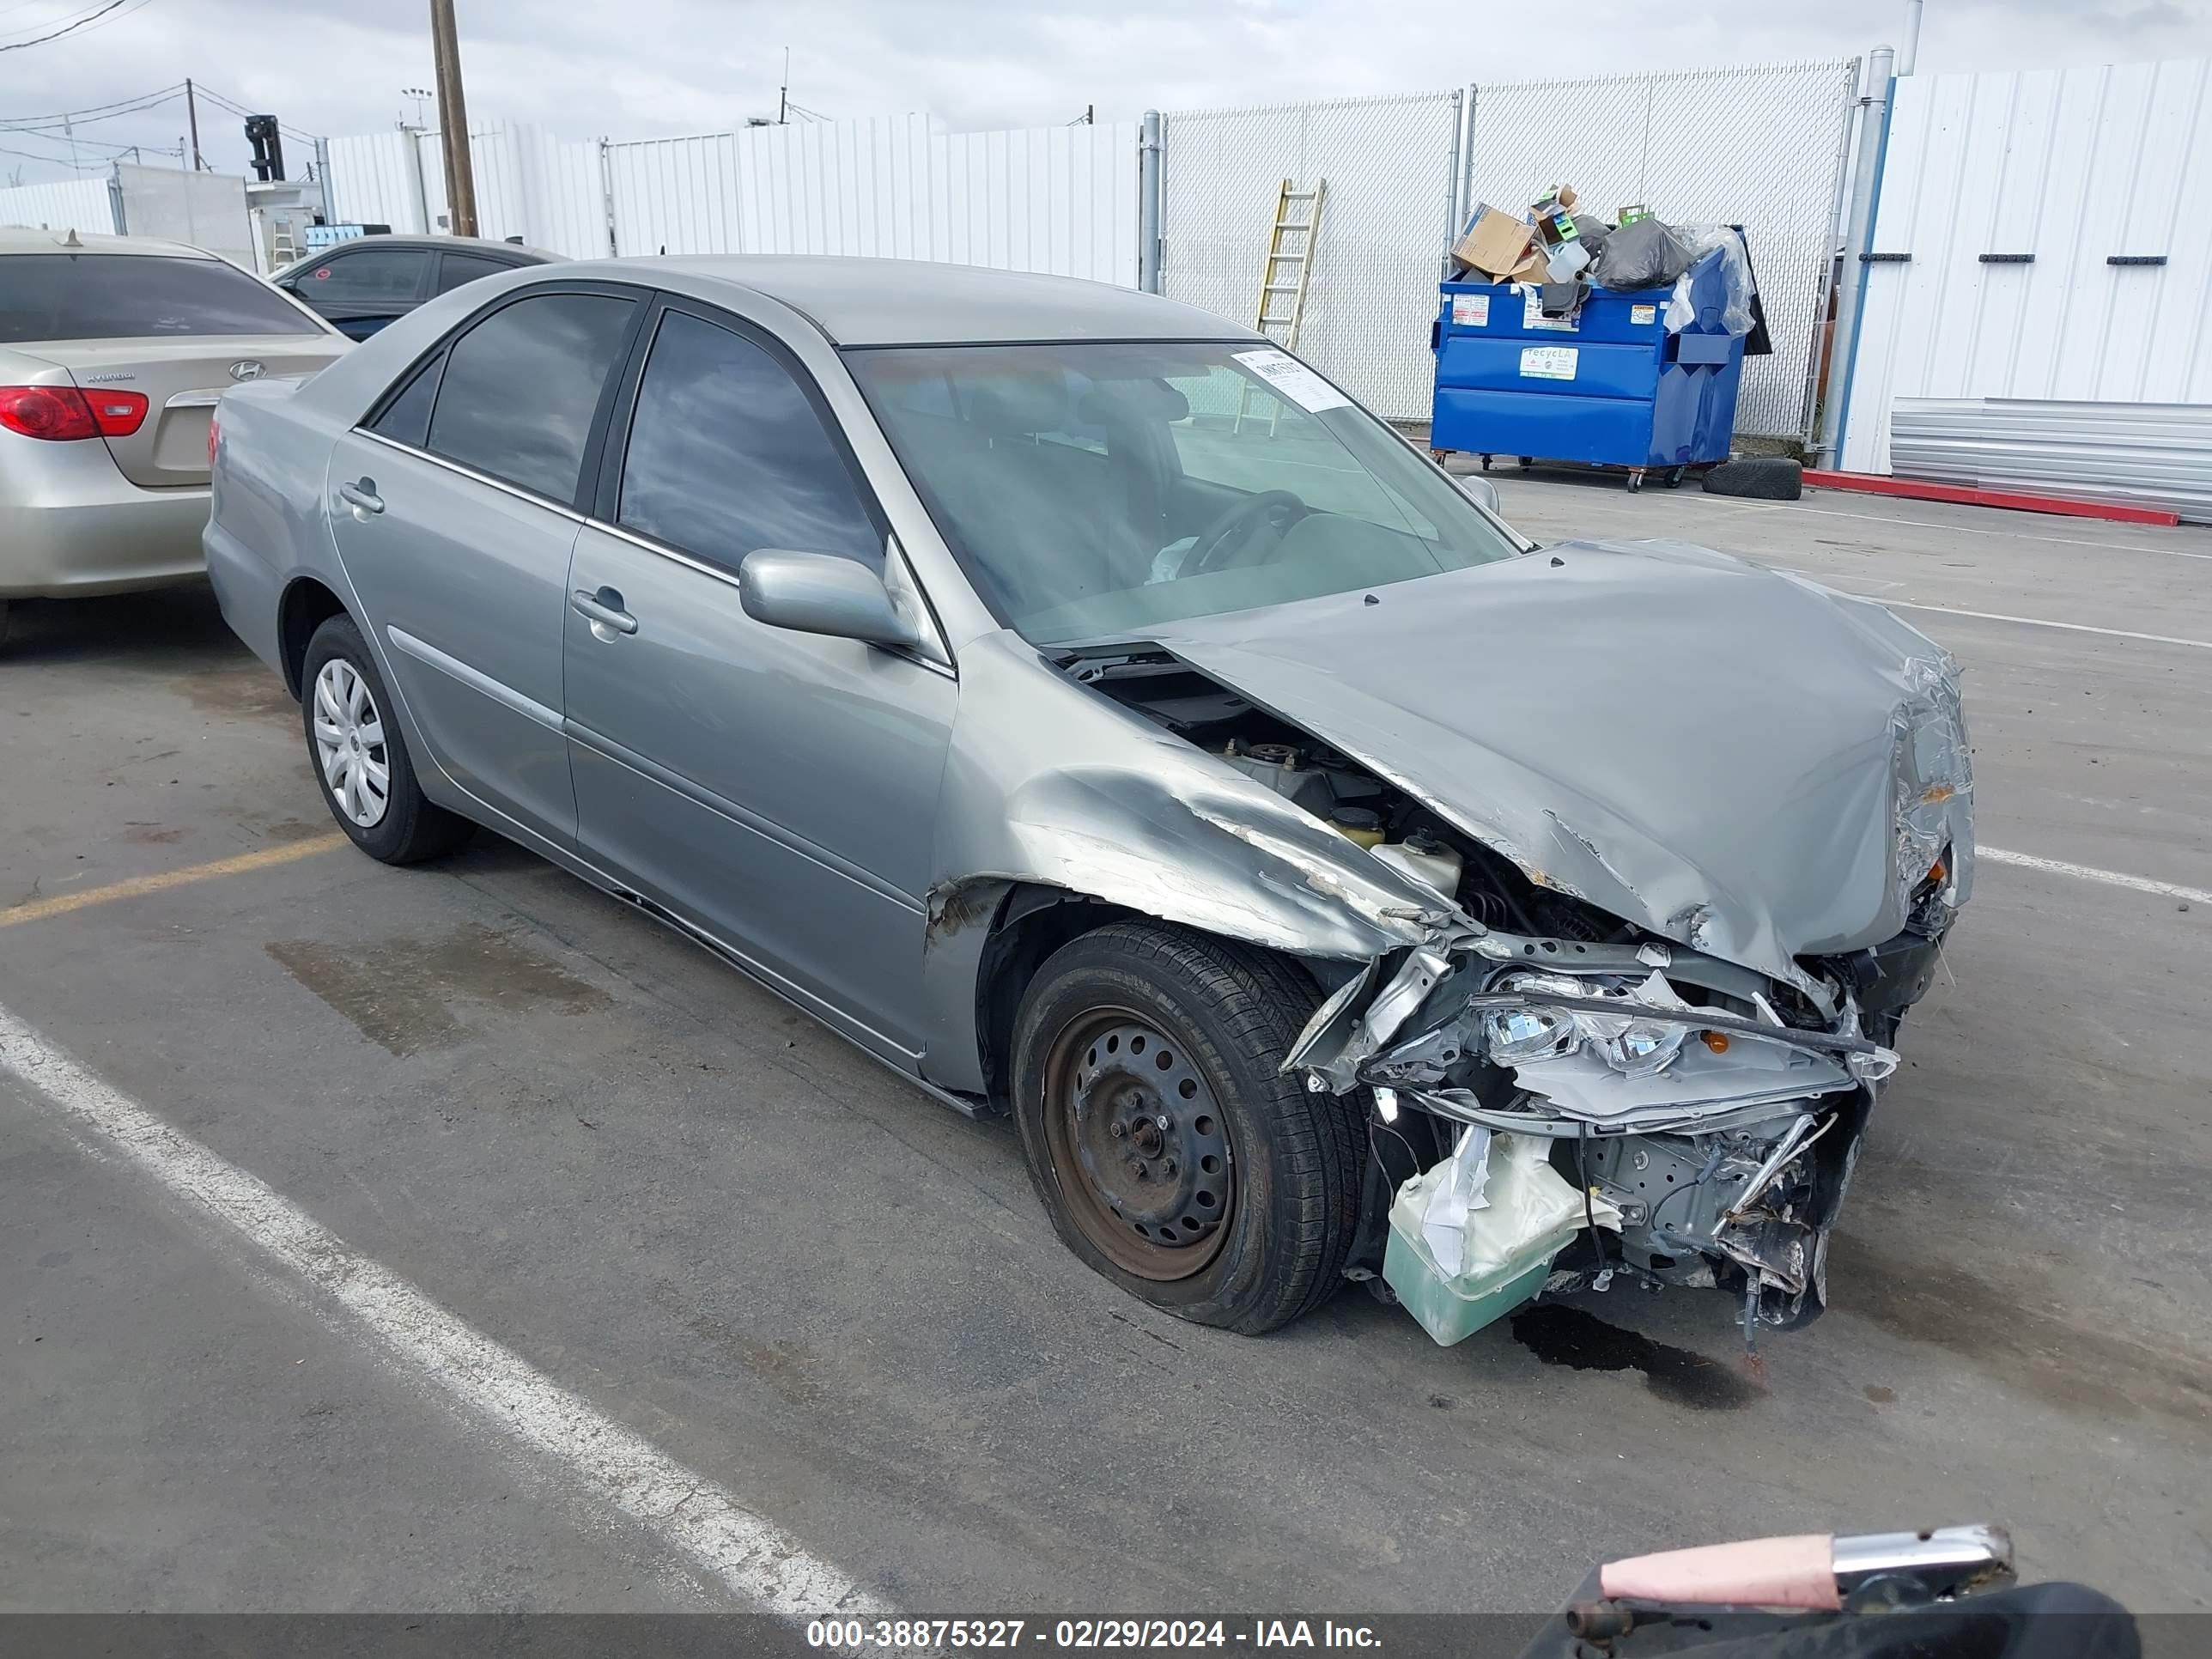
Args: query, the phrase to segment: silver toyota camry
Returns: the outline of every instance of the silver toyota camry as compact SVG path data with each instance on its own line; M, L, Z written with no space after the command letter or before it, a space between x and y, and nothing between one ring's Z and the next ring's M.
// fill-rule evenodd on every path
M561 265L486 279L428 303L306 385L246 384L222 399L207 562L230 623L300 696L307 752L338 823L368 854L398 865L433 858L485 824L686 933L963 1113L1012 1113L1038 1193L1069 1248L1127 1290L1190 1320L1261 1333L1312 1309L1350 1279L1388 1285L1444 1340L1480 1322L1462 1310L1611 1279L1723 1290L1748 1333L1809 1320L1826 1301L1826 1245L1895 1041L1972 882L1971 779L1954 668L1941 649L1875 605L1680 543L1575 541L1537 549L1323 377L1258 335L1156 297L1060 279L877 260L714 258Z
M349 342L306 307L210 252L163 240L0 228L0 634L11 599L78 597L158 586L197 577L202 569L201 532L208 517L209 422L222 389L249 379L310 374L343 353Z

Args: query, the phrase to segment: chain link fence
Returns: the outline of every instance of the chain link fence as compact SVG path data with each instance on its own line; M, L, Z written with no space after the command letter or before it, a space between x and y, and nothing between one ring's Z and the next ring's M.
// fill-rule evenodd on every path
M1385 418L1425 421L1433 382L1428 342L1442 254L1449 239L1463 94L1457 91L1254 109L1170 112L1163 117L1162 292L1248 326L1255 321L1278 197L1286 177L1297 191L1326 185L1297 351L1354 397Z
M1413 96L1166 115L1163 130L1163 292L1243 325L1255 319L1276 198L1285 177L1298 189L1328 186L1297 351L1375 411L1395 421L1426 421L1434 376L1429 339L1443 253L1467 211L1480 200L1516 212L1559 183L1572 183L1592 210L1610 217L1620 205L1641 202L1670 222L1742 224L1775 351L1746 362L1736 426L1740 435L1800 439L1808 433L1858 67L1853 60L1499 85Z
M1740 435L1802 438L1810 431L1817 344L1834 259L1848 132L1860 65L1857 59L1475 87L1467 151L1467 199L1516 210L1563 182L1575 186L1587 210L1611 220L1622 204L1644 204L1668 222L1742 225L1774 348L1772 356L1746 360L1735 428Z

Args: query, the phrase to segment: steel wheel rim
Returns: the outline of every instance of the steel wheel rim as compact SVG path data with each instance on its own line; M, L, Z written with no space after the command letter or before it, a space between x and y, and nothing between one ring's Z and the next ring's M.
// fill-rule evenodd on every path
M1210 1082L1181 1042L1166 1035L1151 1018L1125 1007L1097 1008L1068 1023L1051 1045L1045 1066L1043 1126L1048 1152L1072 1219L1085 1237L1118 1268L1157 1283L1186 1279L1213 1263L1225 1244L1234 1212L1235 1171L1224 1115Z
M372 829L382 822L389 806L390 760L380 712L365 677L348 659L334 656L320 669L313 686L312 712L313 738L325 789L339 811L357 828Z

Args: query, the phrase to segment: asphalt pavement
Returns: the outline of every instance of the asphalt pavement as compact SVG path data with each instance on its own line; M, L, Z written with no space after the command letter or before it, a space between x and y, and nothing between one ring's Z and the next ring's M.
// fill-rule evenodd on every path
M1890 604L1963 661L1985 859L1937 987L1910 1020L1832 1253L1831 1313L1747 1364L1725 1298L1615 1289L1446 1350L1356 1290L1278 1337L1253 1340L1182 1325L1111 1289L1059 1247L1030 1193L1010 1127L960 1119L678 938L490 836L446 864L393 871L335 840L283 687L232 641L204 591L20 609L0 665L0 1010L121 1103L104 1117L0 1071L0 1609L672 1609L748 1605L742 1571L717 1571L669 1516L629 1499L590 1448L642 1444L792 1556L830 1564L880 1602L919 1613L1542 1610L1602 1556L1759 1534L2002 1521L2031 1575L2074 1575L2145 1610L2204 1608L2212 1592L2212 1251L2203 1221L2212 1168L2212 535L1822 494L1784 505L1504 473L1507 514L1537 538L1673 536L1743 553ZM443 1370L346 1286L384 1273L520 1368ZM232 1178L272 1195L256 1231L205 1195ZM110 1132L125 1106L186 1139L136 1152ZM276 1223L339 1242L271 1255Z

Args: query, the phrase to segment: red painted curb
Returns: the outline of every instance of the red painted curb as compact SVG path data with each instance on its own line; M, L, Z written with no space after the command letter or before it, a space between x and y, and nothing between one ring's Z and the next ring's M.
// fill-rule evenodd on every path
M2166 509L2111 503L2032 493L1990 489L1876 475L1808 470L1802 475L1806 486L1855 491L1918 500L1936 501L2135 524L2174 526L2179 523L2178 512Z

